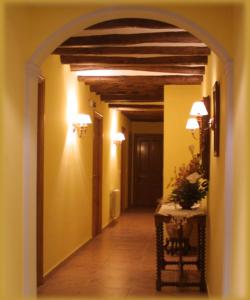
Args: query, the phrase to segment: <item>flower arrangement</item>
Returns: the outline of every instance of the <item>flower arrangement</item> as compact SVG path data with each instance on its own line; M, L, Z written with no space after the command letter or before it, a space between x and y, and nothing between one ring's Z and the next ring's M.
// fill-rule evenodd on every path
M167 187L172 189L172 191L167 200L179 204L182 208L186 209L190 209L194 205L206 196L208 191L208 180L204 177L204 173L201 162L200 155L198 154L194 154L194 145L188 146L192 156L192 158L187 165L183 164L179 169L175 168L175 176L171 178L169 183Z

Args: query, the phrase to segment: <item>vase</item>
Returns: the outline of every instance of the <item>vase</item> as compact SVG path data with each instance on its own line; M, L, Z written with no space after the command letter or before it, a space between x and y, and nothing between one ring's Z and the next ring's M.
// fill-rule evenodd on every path
M179 253L180 249L180 242L179 237L180 233L178 225L174 223L167 223L166 225L166 229L167 235L165 249L168 254L172 255L176 255ZM188 253L190 249L189 239L191 235L193 227L193 225L192 221L188 220L184 225L183 223L183 246L182 244L184 255L188 254Z

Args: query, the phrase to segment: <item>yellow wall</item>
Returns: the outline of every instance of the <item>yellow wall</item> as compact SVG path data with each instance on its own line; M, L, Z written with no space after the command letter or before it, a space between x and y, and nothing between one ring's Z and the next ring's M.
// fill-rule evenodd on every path
M2 143L0 176L2 205L1 210L4 214L1 219L1 226L5 231L5 235L1 235L2 252L1 265L1 295L8 295L8 298L23 295L24 291L23 285L25 284L27 293L35 292L35 262L34 258L35 244L34 214L35 208L33 202L30 207L23 208L28 183L34 191L35 178L29 177L24 186L25 173L24 154L29 155L29 163L35 165L35 150L30 153L24 152L25 130L30 130L23 124L28 115L24 115L24 108L33 107L33 103L25 104L25 96L28 88L25 84L25 64L46 38L51 37L47 54L73 32L64 32L55 40L51 35L67 23L75 18L106 6L113 5L113 1L106 1L99 5L92 1L77 5L67 2L67 6L63 7L55 0L46 1L38 0L33 3L20 0L23 5L12 5L4 9L4 46L5 56L1 58L0 65L5 67L4 71L5 85L0 105L2 114L1 139ZM159 9L162 14L161 20L168 21L164 15L165 10L182 15L206 30L224 47L233 60L236 73L233 83L235 90L233 108L233 119L232 124L234 132L233 141L235 151L233 155L234 175L233 214L234 226L229 245L234 247L231 260L233 267L229 273L233 280L229 288L229 293L244 294L246 289L244 267L248 263L248 271L250 268L249 263L244 254L246 221L250 210L245 209L250 191L249 176L249 169L245 168L250 164L249 153L250 124L246 121L250 113L249 103L250 89L246 79L249 74L248 58L242 53L243 49L249 50L250 10L249 1L241 0L246 6L243 11L239 10L237 5L232 5L227 1L219 0L215 5L213 0L203 2L199 1L188 0L184 3L169 0L168 2L160 2L143 1L144 6L150 9ZM82 27L92 24L100 20L97 14L83 22ZM27 245L27 241L24 241L24 227L31 232L31 243ZM24 259L28 259L30 273L24 274ZM30 140L35 146L35 126L31 130ZM210 287L210 292L214 294L221 289L214 283L210 281L209 286L216 287L214 292ZM132 16L149 17L143 9ZM140 1L126 1L126 4L142 4ZM31 109L31 117L35 118L35 108ZM119 14L119 17L129 17L125 12ZM117 0L116 4L124 4L124 0ZM39 6L39 3L49 3L49 6ZM109 12L107 18L114 17L113 13ZM32 254L28 258L24 256L28 252ZM217 279L215 275L211 280L215 282ZM247 15L245 21L243 18L245 11ZM44 53L38 56L43 60ZM80 26L76 25L75 30L79 30ZM223 187L217 185L217 189L223 189ZM236 236L241 232L241 238ZM216 273L216 268L210 272ZM152 19L155 14L151 12ZM223 171L219 176L224 176ZM27 227L27 222L32 225ZM0 2L5 4L7 0ZM234 0L234 4L240 1ZM39 58L35 62L40 63Z
M46 81L45 108L45 162L44 185L44 273L51 271L54 267L91 238L92 234L92 162L93 140L93 128L90 124L85 137L80 138L73 132L72 122L77 112L93 115L93 110L89 104L89 99L96 102L96 110L103 115L103 211L102 215L104 228L110 222L109 205L109 193L114 188L120 188L120 154L111 140L112 133L118 130L122 125L127 128L128 122L124 116L121 120L121 113L108 109L108 105L100 102L99 98L94 93L90 93L88 86L78 81L76 73L70 72L69 66L61 65L59 56L50 55L41 68Z
M208 281L208 289L217 295L222 294L223 284L223 277L225 273L231 278L234 294L243 295L246 293L246 287L247 269L246 260L247 220L246 213L247 209L245 200L248 194L246 190L247 184L249 177L247 173L248 168L244 167L245 163L245 158L248 152L248 144L247 129L246 125L248 104L246 95L246 81L247 83L246 70L247 66L244 62L247 53L244 33L244 11L241 7L234 10L233 19L238 20L238 24L243 30L236 35L237 39L234 45L234 59L239 62L234 64L234 74L235 82L230 82L228 87L225 80L229 78L228 70L223 64L221 60L213 52L209 59L209 63L206 69L206 74L203 86L203 96L210 95L213 102L212 91L212 87L217 79L220 83L221 98L220 125L220 157L214 157L213 152L213 131L211 131L211 147L210 151L211 155L210 168L210 187L208 201L208 236L207 240L208 244ZM233 167L233 172L231 173L233 185L233 196L235 201L231 204L227 191L221 188L225 183L224 178L229 166ZM222 262L225 255L234 257L231 270ZM232 155L235 159L225 165L226 155ZM228 148L226 142L226 135L229 135L231 140L231 149ZM228 243L233 240L233 244L232 253L227 247ZM232 225L232 232L230 237L224 233L231 229ZM231 207L233 215L227 215ZM217 273L217 277L215 281L213 269ZM228 119L231 127L225 126ZM237 31L237 26L234 26L233 32ZM232 97L232 101L230 102L230 93ZM213 106L211 101L211 107L213 113Z
M0 277L1 286L0 293L0 298L4 298L5 292L16 295L20 295L23 288L24 249L23 230L24 222L23 207L24 191L23 187L24 181L23 151L24 127L24 72L24 60L26 56L26 49L25 44L20 50L19 54L15 55L14 48L11 52L12 45L16 50L17 44L21 43L21 35L17 33L20 24L24 30L22 35L25 40L29 33L28 25L27 10L20 9L17 15L14 11L12 17L13 18L5 20L3 28L8 28L3 37L2 36L3 44L10 47L9 51L5 50L5 57L1 56L0 66L4 73L4 88L1 92L0 106L1 106L1 158L1 173L0 177L1 187L1 227L5 230L0 236L1 241L0 243L2 251ZM8 60L8 70L16 70L6 73L4 67ZM35 184L35 179L31 178L30 182ZM33 160L33 154L29 159ZM31 278L30 282L35 282ZM35 244L32 249L35 249Z
M232 117L234 142L233 143L233 151L235 159L233 163L234 167L233 177L234 187L233 196L235 200L233 203L233 231L232 238L234 239L232 257L234 257L231 277L233 289L237 294L244 295L246 287L248 288L248 298L250 294L250 287L248 283L248 278L250 278L249 251L249 217L248 213L250 210L249 204L250 186L249 182L250 174L248 164L245 157L249 157L250 146L249 119L250 110L249 97L250 93L249 76L249 65L250 37L249 33L250 27L250 4L249 0L245 9L239 8L235 10L234 17L237 21L237 25L243 29L238 33L236 42L234 44L235 60L240 63L234 64L234 75L235 79L233 87L234 88L233 109ZM248 22L246 28L244 22ZM233 29L237 32L237 28Z
M72 122L77 112L91 113L88 103L89 93L87 87L77 81L76 74L69 71L69 66L61 65L59 56L49 56L42 68L42 73L46 80L45 107L45 131L44 192L44 273L47 273L66 257L91 237L91 217L92 209L91 205L92 193L91 187L92 161L92 140L91 131L89 130L84 138L79 139L76 133L73 132Z
M188 163L191 158L191 154L188 149L189 145L195 145L195 153L199 153L199 149L198 140L193 139L191 132L185 129L187 120L189 117L190 110L193 102L197 100L201 99L201 86L184 85L180 86L171 85L169 86L165 86L164 91L164 168L163 181L164 185L163 190L165 199L171 191L166 188L171 178L174 174L174 168L177 167L177 169L184 163ZM196 137L198 137L197 132L196 133Z
M213 117L213 94L212 89L215 81L219 81L220 85L220 95L221 99L220 104L220 157L214 157L214 142L213 140L214 134L211 129L210 168L210 177L208 201L207 205L208 209L207 234L207 256L208 270L207 274L208 290L218 295L222 292L223 284L223 257L225 249L224 248L224 232L225 212L226 204L224 198L224 192L221 187L225 184L224 180L225 168L225 156L226 150L225 146L226 130L226 107L227 103L225 75L221 62L217 56L213 52L210 57L205 80L204 79L203 92L204 96L210 95L211 99L211 114ZM217 277L214 281L214 274L212 270L216 271Z
M124 114L121 114L121 119L120 117L121 123L121 127L124 127L125 129L125 141L123 141L123 149L125 153L124 154L125 159L124 157L125 162L124 169L125 169L124 174L125 175L123 179L124 181L124 185L126 188L124 192L124 199L125 209L128 208L129 195L129 191L128 189L130 177L129 170L129 159L130 151L129 153L130 142L131 134L130 136L131 130L132 123L131 125L131 123ZM119 146L117 150L117 151L121 151Z

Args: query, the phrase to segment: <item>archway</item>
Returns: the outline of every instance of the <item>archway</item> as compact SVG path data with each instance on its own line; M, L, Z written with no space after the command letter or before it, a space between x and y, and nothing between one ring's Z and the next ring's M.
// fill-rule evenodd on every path
M227 232L225 232L225 248L227 251L224 255L224 264L225 268L224 273L224 294L227 294L230 284L230 259L231 245L229 239L231 235L231 230L232 174L230 162L232 159L232 126L230 121L232 113L232 109L230 104L232 101L232 63L225 49L206 31L191 21L180 15L167 11L137 7L130 7L118 8L114 7L112 8L104 9L80 17L67 24L52 34L40 44L27 63L26 76L25 116L24 164L24 212L25 216L24 233L25 256L24 267L24 287L27 295L35 293L35 259L34 247L36 239L34 228L36 223L35 219L36 187L34 179L36 172L36 137L35 130L36 126L37 96L37 83L40 73L39 66L57 45L76 32L80 29L102 21L112 19L114 15L118 18L132 17L154 19L171 23L186 29L204 41L223 61L227 76L226 91L228 97L227 114L228 118L226 124L227 129L226 142L226 147L227 151L225 164L226 168L225 174L226 174L224 190L227 206L225 225ZM32 283L29 278L34 278Z

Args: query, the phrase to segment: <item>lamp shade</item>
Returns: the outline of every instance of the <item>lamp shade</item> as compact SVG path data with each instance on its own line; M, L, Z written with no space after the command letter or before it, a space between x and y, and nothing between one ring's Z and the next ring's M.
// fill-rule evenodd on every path
M193 130L198 129L199 127L199 126L198 122L196 118L189 118L187 121L186 125L186 129Z
M75 124L77 124L79 126L87 126L87 125L92 123L90 116L87 114L78 114L76 117Z
M116 143L120 143L125 140L125 137L123 133L122 132L119 132L115 133L113 137L113 141Z
M201 116L208 115L207 109L206 108L203 102L204 101L195 101L192 106L190 113L191 116Z

